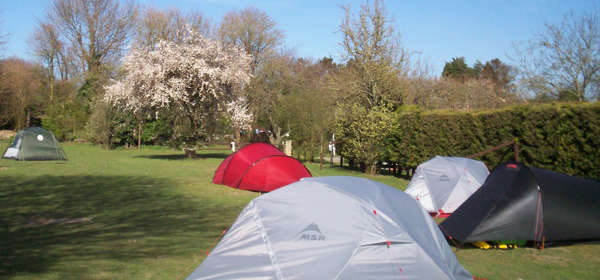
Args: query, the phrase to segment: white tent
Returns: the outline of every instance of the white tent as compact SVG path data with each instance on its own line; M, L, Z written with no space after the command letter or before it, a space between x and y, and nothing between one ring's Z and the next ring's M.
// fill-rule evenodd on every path
M245 208L223 238L204 261L187 279L431 279L472 279L471 275L460 265L437 226L425 211L411 197L396 189L367 179L350 177L322 177L318 178L304 178L299 181L254 199Z
M489 171L483 162L465 158L437 156L419 165L405 192L418 200L423 208L430 213L447 214L452 213L473 193L484 183L489 173Z

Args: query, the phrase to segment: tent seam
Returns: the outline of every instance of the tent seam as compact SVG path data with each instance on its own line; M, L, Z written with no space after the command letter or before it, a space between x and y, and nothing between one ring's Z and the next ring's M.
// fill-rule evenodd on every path
M479 224L470 231L469 234L466 235L465 240L469 237L481 222L487 220L487 219L492 212L497 208L497 205L494 205L493 207L489 209L484 217L480 220ZM501 195L501 196L505 196L508 191L508 189L504 189L504 190ZM513 177L511 181L511 185L515 180L516 176L514 177ZM463 244L467 242L461 241L460 240L460 244ZM535 176L534 177L535 179Z
M336 275L334 279L338 279L351 262L360 248L363 246L362 242L365 232L367 232L367 227L361 232L361 237L356 244L355 248L352 254L348 260ZM361 198L349 193L344 192L338 189L333 188L328 184L322 184L332 190L340 193L348 197L355 199L360 202L361 206L367 208L371 208L375 209L374 205L370 205L365 201ZM377 214L373 214L376 215L375 222L381 226L383 234L385 239L389 241L389 238ZM388 259L390 263L395 264L400 268L400 264L394 261L394 258L389 251L388 254ZM381 191L379 188L378 191L377 196L375 200L379 200L381 196ZM365 216L369 217L370 215L365 213L371 213L369 212L362 212ZM384 201L387 203L387 199Z
M359 201L362 206L367 208L377 209L375 205L371 205L366 201L360 197L353 195L355 194L348 193L340 189L335 189L332 185L328 184L322 184L331 189L356 200ZM376 201L381 201L389 206L390 202L387 197L382 194L381 189L378 189L377 195L375 198ZM387 233L384 228L382 223L380 219L377 215L381 215L384 213L380 211L380 213L376 214L375 221L381 226L384 237L388 242L391 241ZM396 265L396 266L401 269L401 266L398 262L394 261L394 257L391 252L387 252L389 262ZM416 244L415 239L410 233L406 232L408 236L411 240L410 244ZM362 246L359 240L359 246L355 250L352 256L352 259L356 251ZM395 226L400 226L392 219L388 219L394 222ZM422 251L424 250L421 247L417 245ZM362 233L366 232L366 228ZM345 269L346 265L342 268Z
M381 226L385 239L387 239L387 250L385 250L387 254L389 262L393 265L395 265L399 270L400 271L393 270L397 273L402 272L402 267L399 262L395 261L395 257L390 249L390 239L381 220L380 216L375 214L376 216L375 218L377 223ZM389 206L390 203L387 198L387 197L382 194L382 190L383 189L379 188L377 190L377 194L375 203L379 201L381 201L386 204L387 207L392 209L394 208ZM414 241L410 243L414 244L416 243L414 238L411 237L412 241ZM400 226L392 219L388 219L392 221L397 225L395 226ZM411 235L407 232L408 236L410 236ZM402 274L398 275L402 277Z
M448 279L452 279L453 278L452 275L448 275L444 270L442 270L438 263L434 261L431 257L422 247L417 245L417 246L422 253L434 264L434 267L438 269L441 273L442 274L448 276ZM446 264L446 268L448 268L448 272L451 272L451 270ZM443 258L444 255L440 250L440 254ZM439 244L437 241L436 244L439 248ZM417 244L419 243L414 243ZM445 261L447 261L446 259Z
M274 268L277 279L282 280L284 279L281 269L279 266L277 259L273 250L272 251L271 243L261 218L258 212L258 206L253 201L252 208L254 208L253 214L255 222L260 233L264 243L267 249L267 253L271 262L271 263Z
M433 211L438 212L440 208L438 207L437 202L433 199L432 192L432 191L430 187L431 183L429 177L425 171L421 171L423 172L423 177L425 181L425 185L428 191L431 202L433 207Z
M243 181L248 172L260 162L266 159L270 158L279 157L286 158L290 158L295 160L303 166L311 176L313 176L312 175L301 162L294 158L286 155L267 155L256 160L251 163L242 174L238 180L235 187L239 189L239 187Z
M334 279L336 279L337 280L345 270L354 258L356 254L361 246L360 243L360 239L356 244L355 248L352 254L348 259L348 260L340 270L339 270ZM364 229L362 234L364 237L364 232L366 232L366 229ZM362 241L362 236L361 239Z

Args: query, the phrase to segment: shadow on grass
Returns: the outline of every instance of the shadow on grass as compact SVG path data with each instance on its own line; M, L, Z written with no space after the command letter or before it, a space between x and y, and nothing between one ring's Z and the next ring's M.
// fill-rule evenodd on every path
M212 240L226 226L217 216L224 211L236 212L212 201L194 201L173 191L171 181L142 177L118 176L43 176L26 178L11 176L3 177L0 183L0 278L20 273L44 273L57 261L68 262L74 260L90 260L82 266L61 269L75 280L87 278L96 261L102 260L131 262L138 258L150 258L181 255L203 238ZM191 241L190 236L197 236Z
M149 155L135 156L138 158L159 159L164 160L189 160L190 158L186 156L186 155L182 153L183 154L178 154L156 155ZM224 152L222 153L198 153L193 156L192 160L212 158L223 159L230 155L229 154Z

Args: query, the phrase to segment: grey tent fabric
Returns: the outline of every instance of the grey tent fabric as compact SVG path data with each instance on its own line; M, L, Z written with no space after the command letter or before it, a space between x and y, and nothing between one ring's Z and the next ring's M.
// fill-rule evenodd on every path
M3 158L22 160L67 160L64 152L58 143L53 133L42 128L38 127L31 127L18 132L12 144L8 147L3 155Z
M306 178L256 198L247 205L227 233L205 260L187 279L408 279L472 279L471 275L460 265L434 221L429 216L411 197L396 189L367 179L351 177L336 176L330 177Z
M405 192L419 201L421 205L426 211L434 213L452 213L471 195L483 184L489 174L489 170L483 162L466 158L456 157L447 157L437 156L418 166L416 171Z

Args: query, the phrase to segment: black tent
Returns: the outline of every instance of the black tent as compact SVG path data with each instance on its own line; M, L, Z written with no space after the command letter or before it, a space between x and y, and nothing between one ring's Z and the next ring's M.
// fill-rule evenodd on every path
M447 236L462 243L466 242L508 240L555 241L600 239L600 182L593 180L563 174L527 166L517 163L505 163L496 168L489 176L483 185L448 218L441 223L440 227Z

